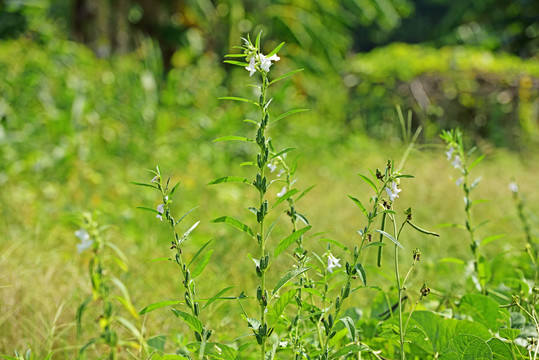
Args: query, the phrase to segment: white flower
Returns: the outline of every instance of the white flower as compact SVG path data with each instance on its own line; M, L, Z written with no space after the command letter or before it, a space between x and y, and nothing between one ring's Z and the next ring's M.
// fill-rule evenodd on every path
M337 267L341 267L340 263L339 265L340 259L335 258L331 253L328 256L328 263L327 270L331 273L333 273L333 268Z
M456 169L461 169L462 167L462 163L459 156L457 154L454 159L451 163Z
M277 177L279 177L286 171L284 169L280 169L279 174L278 172Z
M156 218L160 219L161 221L163 220L162 216L164 211L164 206L165 205L162 204L158 205L156 210L160 213L157 216L156 214Z
M160 175L156 175L151 181L153 183L158 183L160 179L159 176Z
M286 187L283 187L279 193L278 192L277 197L282 197L286 192Z
M281 59L275 54L270 57L266 57L265 55L261 54L259 56L260 64L261 67L265 72L269 72L270 68L271 64L272 66L272 61L278 61Z
M509 185L510 192L511 190L513 193L517 193L519 191L518 186L516 183L517 182L511 182Z
M454 151L454 148L452 147L450 147L448 151L446 151L447 160L450 160Z
M267 164L267 165L271 172L272 174L277 168L277 166L271 163Z
M75 231L75 236L80 239L81 242L77 245L78 254L90 248L93 244L93 240L90 239L90 236L87 231L83 229L78 229L80 230Z
M462 178L461 176L459 179L455 181L456 186L460 186L464 180L463 176Z
M256 72L255 65L255 58L256 57L252 56L249 62L249 66L245 67L245 69L249 71L251 76Z
M388 196L389 196L390 200L391 201L393 202L395 198L399 197L397 194L403 190L397 188L397 184L394 180L391 185L391 189L388 187L385 188L386 191Z

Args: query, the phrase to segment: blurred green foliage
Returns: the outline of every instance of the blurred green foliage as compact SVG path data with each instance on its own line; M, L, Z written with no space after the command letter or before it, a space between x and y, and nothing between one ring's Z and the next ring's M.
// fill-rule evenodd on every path
M348 73L344 77L344 83L350 86L352 103L349 108L348 120L352 128L364 130L381 137L392 131L391 125L395 116L392 107L398 104L408 109L413 109L416 126L422 125L426 130L424 134L430 140L443 129L460 127L477 140L486 139L496 145L521 150L532 143L537 144L539 132L539 62L532 60L524 60L516 56L507 54L497 54L471 47L444 47L440 49L425 46L396 43L386 47L377 49L367 54L357 55L350 59L347 67Z

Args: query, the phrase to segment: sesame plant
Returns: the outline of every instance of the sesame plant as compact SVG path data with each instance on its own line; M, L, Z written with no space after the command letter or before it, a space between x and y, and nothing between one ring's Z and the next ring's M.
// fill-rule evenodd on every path
M229 290L233 288L232 286L226 287L209 299L204 299L204 305L197 295L195 279L199 277L210 261L214 250L207 247L213 242L210 240L200 247L196 253L187 261L186 247L185 243L194 229L199 225L200 221L196 222L182 234L179 230L181 223L194 209L189 210L181 217L176 219L172 209L173 197L181 182L177 182L172 188L170 182L170 176L165 180L158 166L155 171L151 170L153 177L148 183L141 183L135 182L134 184L155 189L159 193L160 203L156 209L145 207L138 207L154 214L157 219L169 226L171 234L170 248L174 255L167 259L174 262L178 267L181 274L184 292L182 300L163 301L149 305L140 311L140 315L165 307L180 305L187 307L187 312L176 308L171 308L173 314L184 322L193 332L193 341L187 345L187 349L180 350L184 356L189 356L189 352L197 359L210 359L215 352L226 351L233 352L234 350L223 344L209 343L213 332L203 321L201 313L204 309L216 301ZM157 348L158 352L162 354L163 348Z
M81 228L74 233L80 241L77 247L79 253L89 250L91 254L89 265L89 273L92 292L79 307L76 314L77 332L78 338L82 340L84 335L83 330L83 317L90 305L94 304L101 307L97 320L99 327L99 334L86 341L83 346L79 349L77 359L85 359L91 347L105 346L108 360L124 358L144 359L146 345L141 327L140 318L132 302L127 288L123 282L112 273L113 263L123 272L127 272L127 259L123 252L112 242L102 236L106 226L100 226L93 213L82 213L81 218ZM121 307L130 316L131 321L120 313ZM101 352L96 349L96 353L91 356L91 359Z
M301 237L311 228L310 224L297 230L296 223L299 218L308 224L305 218L294 212L292 197L298 191L291 188L290 170L287 174L286 185L272 208L269 206L268 189L277 181L268 179L267 169L274 169L274 162L280 161L280 165L286 168L283 158L292 149L287 149L277 152L273 150L272 140L268 135L269 128L287 116L306 109L296 109L275 117L270 116L270 105L272 101L268 90L271 85L301 70L292 71L270 81L269 74L271 65L280 59L277 53L285 43L282 43L265 56L261 51L260 42L261 32L253 43L249 36L243 40L242 53L226 55L227 57L245 59L245 61L227 60L225 62L245 68L251 77L255 74L260 78L260 84L250 85L258 94L258 100L253 100L236 97L226 97L222 99L246 102L256 106L259 112L259 120L246 120L256 127L254 139L235 136L227 136L216 139L215 141L240 141L254 144L257 150L256 160L243 164L254 167L256 172L253 180L235 176L228 176L219 178L209 183L214 184L230 182L240 182L250 184L258 195L258 204L249 207L249 211L253 214L257 224L254 230L243 222L231 216L223 216L213 220L214 223L223 222L235 227L257 242L259 249L258 258L253 258L255 274L259 281L255 297L259 309L257 318L244 311L244 317L255 338L259 348L259 359L273 359L280 341L275 341L270 351L268 344L268 340L274 331L274 320L280 317L287 303L284 299L292 300L295 292L287 292L288 296L279 296L281 289L294 278L306 272L308 268L301 262L289 271L272 288L267 282L267 275L275 258L284 252L289 246L298 241L301 248ZM291 235L279 242L272 257L269 248L270 236L280 217L268 225L266 218L274 207L285 200L291 200L287 203L292 206L290 215L292 219L294 229Z

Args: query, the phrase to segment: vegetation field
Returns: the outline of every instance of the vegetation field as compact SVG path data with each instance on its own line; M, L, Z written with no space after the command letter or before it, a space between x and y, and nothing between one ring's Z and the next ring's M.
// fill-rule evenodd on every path
M333 11L348 11L347 5L319 9L319 19L328 21L328 35L340 40L326 47L308 43L317 22L288 23L286 10L301 15L302 4L263 7L266 15L284 10L271 27L255 26L231 41L228 49L218 42L222 34L203 36L207 29L225 27L218 19L201 17L198 11L237 9L234 1L195 6L189 2L179 12L198 25L181 33L181 44L167 56L168 43L141 35L125 54L116 38L117 52L105 57L93 43L84 45L62 34L62 27L41 9L63 11L64 7L13 4L0 7L0 19L11 19L23 29L16 36L0 26L0 358L9 359L536 359L539 349L538 191L539 161L539 68L533 40L525 45L527 57L471 43L374 44L371 52L352 53L353 40L335 35L358 19L335 16ZM132 25L145 3L132 1L129 14ZM404 20L408 2L389 1ZM378 26L389 26L379 13ZM293 39L281 44L279 35Z

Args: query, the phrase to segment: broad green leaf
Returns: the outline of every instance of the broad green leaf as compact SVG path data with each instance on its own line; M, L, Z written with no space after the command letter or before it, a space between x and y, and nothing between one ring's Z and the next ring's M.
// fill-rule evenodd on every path
M344 347L340 349L336 352L330 356L330 359L337 359L342 357L343 356L351 354L356 354L363 351L368 351L369 349L367 346L363 345L352 344Z
M154 303L146 307L139 312L139 315L142 315L163 307L174 305L181 303L181 301L163 301L155 303Z
M372 230L381 234L390 240L394 243L401 248L403 248L403 246L391 235L384 231L378 229Z
M289 281L293 278L305 272L311 268L297 268L292 270L287 273L280 279L275 287L272 291L272 296L273 296Z
M271 124L272 124L284 118L293 114L302 112L309 111L309 109L294 109L280 115L273 119L272 118Z
M281 295L279 298L272 307L270 313L271 317L272 315L275 320L274 321L279 318L287 305L294 300L294 298L297 292L297 289L292 289Z
M499 329L499 335L503 338L507 339L511 341L515 340L521 332L521 330L520 329L506 328L501 328L503 329Z
M214 302L220 298L220 297L231 289L235 287L236 286L230 286L221 290L207 301L205 305L204 304L203 309L207 307Z
M352 195L348 195L348 196L360 209L365 215L366 216L368 216L368 213L365 208L362 204L361 201L356 198L351 196Z
M239 136L234 136L230 135L232 136L226 136L217 138L213 140L213 142L232 141L253 142L252 141L254 140L245 137Z
M156 354L155 356L150 359L155 360L183 360L187 359L190 360L190 358L185 356L179 355L163 354L165 355Z
M203 324L197 318L192 315L182 311L174 309L172 309L173 313L178 317L183 319L192 330L201 333L203 330Z
M500 327L500 326L504 324L505 318L502 313L503 309L500 309L499 304L494 300L486 296L479 294L467 294L461 298L459 309L461 313L471 316L475 321L480 323L496 333Z
M202 272L209 262L213 253L213 249L206 253L201 261L197 264L195 268L192 272L192 278L194 279L198 277Z
M222 216L222 217L215 219L210 222L214 223L223 222L229 224L252 237L254 237L254 235L251 229L246 225L240 221L234 218L227 216Z
M357 263L356 265L356 269L362 282L364 286L367 286L366 281L367 283L366 273L362 265L363 264Z
M187 266L189 268L191 265L195 260L202 252L213 240L214 239L211 239L202 246L197 252L191 260Z
M285 238L286 239L281 240L276 249L274 255L276 257L280 254L293 243L299 239L303 234L312 228L313 227L309 225L292 233L292 234Z
M376 186L372 181L372 180L365 176L361 174L358 174L368 185L372 187L376 194L377 192L378 194L378 190Z
M166 341L166 336L164 335L159 335L148 339L147 342L148 346L149 346L154 349L161 352L164 352L164 349Z
M496 360L513 360L513 356L512 352L510 348L506 343L499 339L495 338L492 338L486 342L489 346L493 354L493 359Z
M285 74L280 76L272 81L271 81L269 85L270 85L286 78L296 73L303 71L305 69L298 69L289 72Z
M444 360L463 359L486 360L493 360L493 355L491 349L485 341L480 338L473 335L465 334L455 336L451 341L448 348L445 350L440 359Z
M242 177L234 176L225 176L227 177L222 177L212 181L206 185L212 185L221 183L234 182L238 182L250 184L251 183L249 180Z
M274 208L278 205L292 196L299 192L300 191L296 189L292 189L288 191L280 197L278 199L275 203L272 208Z

